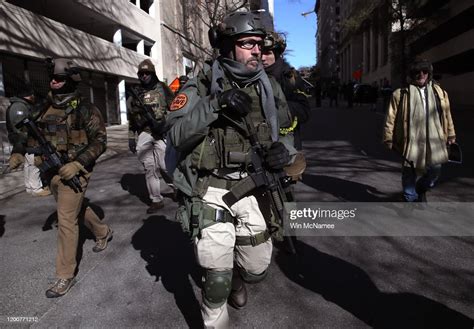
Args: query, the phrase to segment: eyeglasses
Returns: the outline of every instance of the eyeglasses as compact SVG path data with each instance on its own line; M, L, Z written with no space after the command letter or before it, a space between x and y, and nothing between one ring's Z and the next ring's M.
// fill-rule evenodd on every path
M51 80L53 80L57 82L62 82L66 81L66 79L67 77L63 75L53 75Z
M152 73L145 71L141 71L140 73L139 71L137 75L140 77L141 76L149 75Z
M250 50L254 48L257 45L260 51L262 49L264 45L264 41L262 40L246 39L248 40L236 41L236 45L241 48L243 49Z

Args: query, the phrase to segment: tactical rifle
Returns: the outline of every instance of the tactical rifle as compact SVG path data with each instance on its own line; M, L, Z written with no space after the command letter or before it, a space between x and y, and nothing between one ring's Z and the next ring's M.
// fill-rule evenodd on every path
M152 132L153 133L161 135L163 134L163 129L165 124L165 120L159 120L159 121L155 119L153 112L149 105L144 104L143 100L139 96L136 91L135 88L130 88L128 89L130 93L138 102L142 111L141 112Z
M291 178L287 177L283 170L271 172L264 167L264 160L266 150L258 139L256 130L249 116L243 117L246 128L247 136L251 146L248 153L234 152L229 152L229 162L246 163L247 172L249 176L243 179L235 185L223 196L223 200L229 208L243 197L244 195L257 188L262 187L268 195L272 211L276 219L278 226L283 227L284 221L284 201L293 201L288 199L289 193L286 191L291 183ZM296 250L294 246L292 236L287 238L289 250L292 254L296 254ZM279 227L270 227L270 233L277 231Z
M36 155L42 155L43 161L39 166L40 171L48 177L56 174L60 168L68 162L67 154L58 152L52 144L44 136L39 130L35 122L28 117L20 121L16 126L16 128L26 127L32 138L36 140L39 144L38 148L34 148L32 153ZM62 179L62 182L70 187L75 193L82 192L81 184L78 176L74 176L71 180L66 180Z

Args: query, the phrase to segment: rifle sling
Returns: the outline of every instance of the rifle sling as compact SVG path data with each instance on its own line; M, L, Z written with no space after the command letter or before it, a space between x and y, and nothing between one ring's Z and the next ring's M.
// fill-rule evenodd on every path
M237 202L244 196L259 186L254 179L253 175L249 175L238 182L230 188L228 193L223 196L223 200L229 208Z

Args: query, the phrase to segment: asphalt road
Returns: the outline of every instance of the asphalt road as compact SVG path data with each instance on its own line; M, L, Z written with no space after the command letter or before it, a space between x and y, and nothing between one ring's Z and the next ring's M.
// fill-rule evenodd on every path
M200 272L193 260L193 250L174 219L175 205L168 198L162 213L152 216L146 215L146 195L142 168L132 154L120 154L96 166L87 194L93 206L113 228L115 235L107 250L98 254L92 252L93 241L86 230L82 231L80 263L75 285L67 295L58 299L46 299L44 293L54 278L54 264L56 241L53 197L33 198L24 192L0 201L0 327L77 328L183 328L200 326ZM241 328L474 328L474 237L418 237L414 236L336 237L301 237L297 242L298 256L294 257L276 247L268 277L264 282L249 287L249 304L241 311L229 308L233 327ZM309 166L303 180L296 188L298 201L330 201L359 202L394 201L399 198L399 165L394 155L386 152L379 144L382 116L364 109L317 109L305 129L305 151ZM474 199L472 169L457 169L448 168L440 186L429 195L430 201L470 201Z

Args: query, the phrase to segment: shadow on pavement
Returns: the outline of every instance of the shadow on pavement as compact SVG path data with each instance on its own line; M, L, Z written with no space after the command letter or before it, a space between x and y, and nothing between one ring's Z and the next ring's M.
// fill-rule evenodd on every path
M140 251L141 256L147 263L146 269L151 276L155 276L157 281L161 278L162 283L166 290L174 294L175 301L179 309L183 315L189 327L194 328L202 328L203 326L199 303L195 295L189 276L191 275L196 284L200 285L201 277L200 269L196 263L194 256L193 247L189 239L183 232L179 223L168 220L163 216L152 216L143 221L143 226L133 235L131 243L135 249Z
M369 185L359 183L334 177L321 175L303 175L303 183L309 186L320 191L328 193L340 199L340 201L359 202L391 202L400 201L400 194L390 195L384 194L377 189Z
M2 237L4 235L5 231L5 217L7 216L3 215L0 215L0 237Z
M53 223L57 228L58 216L57 218L57 213L56 211L49 215L42 227L42 231L48 231L52 229L53 227Z
M373 328L473 328L474 321L468 317L435 301L422 296L410 293L385 293L380 291L368 275L360 268L339 258L321 252L301 241L297 241L298 254L297 259L280 248L275 261L288 278L305 288L321 295L327 300L336 304Z
M136 196L141 201L147 205L149 205L151 201L150 201L146 184L145 175L143 174L127 174L129 173L123 175L120 181L121 186L123 190L128 191L132 195Z

